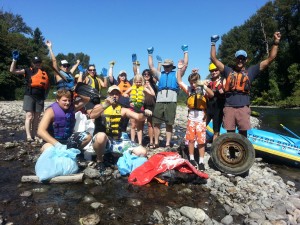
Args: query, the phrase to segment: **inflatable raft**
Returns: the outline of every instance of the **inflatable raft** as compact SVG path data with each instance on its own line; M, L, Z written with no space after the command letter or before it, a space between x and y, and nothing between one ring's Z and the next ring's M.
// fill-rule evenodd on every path
M253 128L247 132L247 136L249 140L252 144L257 154L263 157L266 157L282 161L284 163L298 167L300 167L300 139L294 138L287 136L275 133L257 129ZM207 127L207 136L208 140L212 139L213 135L212 122L210 122ZM226 130L221 126L220 134L226 133Z

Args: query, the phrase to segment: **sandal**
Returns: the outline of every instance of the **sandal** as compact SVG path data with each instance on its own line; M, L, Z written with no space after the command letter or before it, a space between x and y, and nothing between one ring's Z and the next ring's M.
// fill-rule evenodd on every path
M167 151L173 150L172 149L170 145L166 145L165 148L166 152Z
M151 143L149 143L149 149L154 149L156 147Z
M27 142L32 143L30 142L34 142L35 141L31 138L27 138Z

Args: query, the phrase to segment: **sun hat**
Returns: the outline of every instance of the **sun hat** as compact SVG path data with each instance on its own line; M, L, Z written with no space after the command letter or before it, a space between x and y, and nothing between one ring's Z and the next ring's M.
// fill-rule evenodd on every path
M120 88L116 85L111 85L113 86L109 87L107 93L110 93L114 90L118 90L120 93Z
M32 61L34 63L41 63L42 61L40 57L36 56L35 56Z
M240 56L245 56L243 57L247 58L247 54L246 51L242 50L238 50L235 54L235 58L236 58Z
M173 70L174 69L176 68L177 67L173 65L173 63L174 65L173 60L169 59L165 59L163 63L162 62L162 66L173 66Z

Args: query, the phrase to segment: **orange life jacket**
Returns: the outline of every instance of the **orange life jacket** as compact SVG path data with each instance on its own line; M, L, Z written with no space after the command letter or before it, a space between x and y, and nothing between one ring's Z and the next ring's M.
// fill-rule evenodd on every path
M249 94L250 92L250 82L247 71L244 70L239 72L233 71L228 75L226 82L225 88L225 92L239 92Z
M49 80L48 76L46 72L41 70L42 69L38 69L37 73L33 74L30 79L28 83L29 86L35 88L41 88L47 90L49 86ZM32 70L34 69L30 68L31 71L34 71Z
M121 94L123 94L127 89L131 87L131 85L128 81L124 82L125 81L120 81L120 84L119 82L118 86L120 89Z

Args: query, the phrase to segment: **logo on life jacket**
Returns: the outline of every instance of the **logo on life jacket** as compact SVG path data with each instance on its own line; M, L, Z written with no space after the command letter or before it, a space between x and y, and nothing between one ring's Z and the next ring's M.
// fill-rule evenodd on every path
M250 82L247 71L242 71L238 73L234 71L232 71L227 78L225 88L225 92L239 92L249 94L250 92Z
M33 75L31 75L29 82L30 87L35 88L39 88L47 90L49 86L49 80L48 76L46 72L41 70L42 69L38 69L37 73L33 74L34 72L32 68L30 68L31 71Z
M207 108L206 101L206 99L203 93L203 88L199 87L198 88L196 88L200 90L193 90L193 93L192 91L187 99L187 105L189 109L204 110Z

